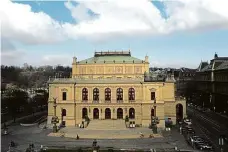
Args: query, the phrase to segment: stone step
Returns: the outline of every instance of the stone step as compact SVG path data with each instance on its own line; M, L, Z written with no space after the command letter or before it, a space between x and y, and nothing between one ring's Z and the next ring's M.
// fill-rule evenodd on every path
M125 123L124 120L91 120L87 128L84 129L89 130L122 130L126 129Z

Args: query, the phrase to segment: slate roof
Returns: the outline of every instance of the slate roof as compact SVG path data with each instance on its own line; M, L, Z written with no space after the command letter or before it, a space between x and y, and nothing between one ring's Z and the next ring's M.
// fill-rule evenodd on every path
M201 62L198 68L197 67L197 71L202 71L203 68L204 70L207 65L208 67L208 62Z
M212 65L210 64L206 66L202 69L201 68L201 72L208 71L210 71L212 69Z
M216 70L220 70L227 69L228 71L228 61L226 61L224 62L217 67Z
M93 57L77 62L77 64L86 64L101 63L99 64L106 63L144 63L144 60L141 60L137 58L131 56L130 52L128 53L127 53L123 51L116 52L118 51L114 52L95 52L95 53L94 57Z

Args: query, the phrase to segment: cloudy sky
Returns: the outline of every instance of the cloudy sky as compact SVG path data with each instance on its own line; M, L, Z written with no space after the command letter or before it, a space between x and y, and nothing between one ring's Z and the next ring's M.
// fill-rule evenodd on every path
M228 56L228 0L182 0L168 1L164 0L160 1L136 0L91 0L69 1L20 1L0 0L1 28L1 64L22 66L24 62L33 65L55 65L59 64L66 65L70 65L72 61L72 57L75 56L80 60L94 56L94 51L123 50L131 50L133 56L143 59L147 53L151 66L166 67L183 67L196 68L199 64L201 60L208 61L213 58L215 51L220 56Z

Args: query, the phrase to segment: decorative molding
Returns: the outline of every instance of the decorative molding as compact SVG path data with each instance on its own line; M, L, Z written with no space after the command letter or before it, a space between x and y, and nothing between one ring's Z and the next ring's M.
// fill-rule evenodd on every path
M130 74L133 73L133 68L130 66L126 66L125 68L125 72L126 74Z
M113 66L108 66L107 69L107 73L109 73L109 74L113 73Z
M123 73L123 67L121 66L117 66L115 69L115 73Z
M140 66L135 66L135 73L142 73L142 67Z
M154 88L148 89L152 92L156 92L156 89Z
M62 91L69 91L65 88L64 88L62 89L60 90Z

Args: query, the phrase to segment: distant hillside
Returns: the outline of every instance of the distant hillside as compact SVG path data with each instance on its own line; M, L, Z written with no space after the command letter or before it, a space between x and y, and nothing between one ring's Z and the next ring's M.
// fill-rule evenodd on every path
M7 83L8 84L12 84L17 86L21 88L34 88L39 87L37 88L43 87L47 87L47 81L49 78L50 77L63 77L67 78L71 76L71 71L72 71L71 67L66 67L60 66L60 65L54 68L51 66L45 66L36 68L36 67L29 66L25 68L23 68L12 66L6 66L2 65L1 68L1 88L4 89Z

